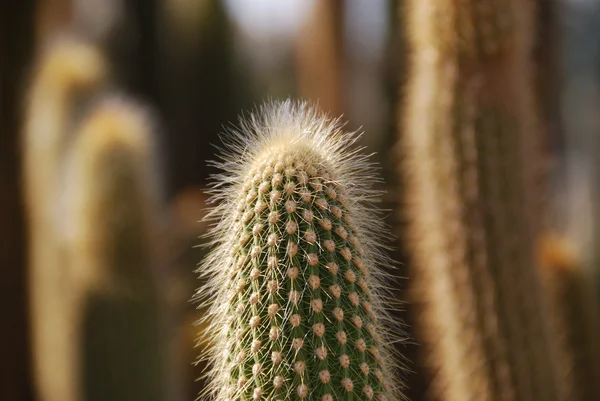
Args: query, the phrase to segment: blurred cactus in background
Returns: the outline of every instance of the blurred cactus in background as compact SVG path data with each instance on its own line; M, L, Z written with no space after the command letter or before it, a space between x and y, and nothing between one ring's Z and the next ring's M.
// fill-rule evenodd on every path
M410 224L406 242L412 255L410 276L418 337L424 343L423 358L434 377L429 397L441 400L564 400L568 398L568 388L559 361L558 342L552 330L535 258L535 244L541 219L539 150L540 142L533 91L532 67L530 62L533 26L531 3L508 0L466 1L459 2L416 0L409 2L408 14L411 60L404 116L404 132L400 143L401 173L405 179L407 204L404 212Z
M65 197L67 248L75 286L83 288L80 300L81 314L78 320L81 329L83 400L136 400L157 401L167 399L166 382L167 357L164 304L161 300L158 269L164 261L159 241L166 238L159 236L163 210L158 151L153 124L147 112L125 98L105 98L90 110L82 121L67 160Z
M159 285L159 269L165 264L159 240L163 214L160 159L150 114L124 97L104 95L109 68L100 52L88 43L69 37L52 42L36 70L31 87L26 125L23 137L24 163L31 243L30 260L30 285L35 376L39 399L44 401L111 400L165 400L169 395L166 312Z
M58 234L62 216L58 216L60 197L60 178L63 168L62 160L74 129L73 125L86 99L93 97L104 84L107 67L101 55L92 46L72 38L52 42L38 62L30 89L25 128L23 137L25 193L29 219L30 253L30 269L29 273L34 365L38 393L42 401L74 401L79 399L78 376L80 370L78 348L72 345L79 335L75 317L77 306L76 301L80 295L71 278L72 266L68 263Z
M213 181L212 201L220 203L206 216L213 224L210 234L214 248L199 268L199 273L208 279L197 295L211 306L204 320L211 322L205 337L212 345L210 356L212 366L207 392L220 400L395 400L401 398L402 385L395 367L402 361L394 353L392 342L399 339L400 327L388 315L394 300L388 300L385 280L390 280L380 267L390 264L380 243L386 235L383 221L371 204L379 194L369 186L379 181L367 156L351 148L359 136L342 132L339 120L328 120L306 104L288 101L265 106L241 122L241 128L231 132L217 166L223 171Z
M555 235L547 234L540 239L539 252L540 265L547 288L551 297L553 312L557 322L556 328L565 349L565 356L569 359L564 362L573 383L573 389L572 400L593 400L600 399L600 342L600 311L596 302L593 282L586 273L576 255L572 244L568 241Z

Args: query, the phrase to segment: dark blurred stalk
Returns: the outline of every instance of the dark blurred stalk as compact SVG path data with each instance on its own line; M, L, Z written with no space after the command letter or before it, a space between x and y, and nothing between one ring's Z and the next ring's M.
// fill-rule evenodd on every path
M125 17L118 29L129 29L129 44L120 48L119 58L115 60L115 68L120 76L121 84L157 107L161 107L159 92L160 77L158 70L158 61L161 56L158 44L159 31L158 22L158 0L125 0ZM123 38L118 35L114 35L113 43L116 47Z
M344 17L344 0L332 0L316 2L307 22L300 32L297 38L296 58L299 93L305 99L319 103L320 108L325 112L335 116L339 115L345 110L344 103L345 93L343 85L344 69L344 45L343 41L344 31L343 23Z
M534 44L533 48L535 68L535 86L540 112L540 123L544 139L545 152L552 160L560 152L563 145L561 137L563 133L562 128L562 119L560 111L561 68L560 61L560 46L564 32L560 23L559 0L536 0L535 16L537 20Z
M2 272L0 278L0 315L2 319L0 330L0 353L2 360L0 371L0 399L4 401L26 401L33 400L30 371L25 258L25 240L21 182L20 155L18 147L20 129L21 125L24 81L27 66L32 53L35 0L23 0L16 2L1 2L0 11L2 32L0 36L0 96L0 260Z
M589 277L594 276L600 292L600 255L598 243L600 242L600 209L598 205L600 198L600 159L598 155L600 151L600 36L597 31L600 20L600 4L595 1L567 1L562 4L561 15L561 23L564 34L561 49L563 75L562 98L561 105L565 131L564 140L564 150L560 155L557 172L555 193L558 201L556 206L557 224L562 232L577 245L580 250L584 269Z
M254 100L251 87L257 82L247 78L250 70L247 65L240 63L236 53L234 31L223 0L207 0L201 1L188 0L184 1L166 1L161 4L159 48L159 91L164 103L164 114L166 127L169 133L167 140L169 164L168 178L169 182L169 194L173 195L192 186L203 186L209 173L217 172L207 167L206 161L214 159L214 148L210 145L219 143L218 136L229 123L236 124L238 113L252 106Z
M51 38L57 33L63 31L64 27L68 26L72 18L72 6L73 0L38 0L38 4L35 9L35 41L37 45L41 44L46 40Z

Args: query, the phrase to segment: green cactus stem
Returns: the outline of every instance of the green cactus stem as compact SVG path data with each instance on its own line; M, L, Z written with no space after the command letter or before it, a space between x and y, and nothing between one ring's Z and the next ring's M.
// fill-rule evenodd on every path
M127 99L119 97L106 97L87 112L80 125L66 161L64 213L66 220L65 241L72 282L80 291L78 299L79 308L76 322L79 326L79 336L72 346L81 348L81 368L79 373L84 400L161 401L167 399L167 361L165 305L161 296L159 284L161 261L165 256L161 255L158 239L161 209L160 175L153 123L147 111Z
M240 131L232 131L221 162L215 164L224 172L215 177L212 200L219 203L208 215L214 223L211 234L213 249L198 271L209 280L197 295L210 304L209 314L204 318L212 323L207 332L212 343L210 385L205 392L220 400L320 400L395 400L401 397L401 388L395 367L400 364L390 343L399 337L399 325L391 320L384 281L389 279L382 267L390 264L380 244L387 234L372 204L378 193L368 188L379 181L367 156L350 149L359 136L343 132L337 120L332 121L320 115L306 104L287 101L264 106L241 123Z

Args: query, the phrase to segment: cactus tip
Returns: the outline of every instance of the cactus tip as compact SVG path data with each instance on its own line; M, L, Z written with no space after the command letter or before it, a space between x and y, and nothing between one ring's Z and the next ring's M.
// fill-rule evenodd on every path
M220 161L212 163L222 172L215 175L209 192L214 203L206 218L212 225L209 236L212 249L197 271L207 281L195 295L209 311L202 320L211 322L204 336L211 343L209 382L205 394L221 399L277 400L282 399L342 399L365 396L369 399L402 398L395 367L401 363L391 344L401 336L401 326L390 315L390 305L398 305L389 291L391 261L385 251L386 228L374 205L382 193L371 186L379 182L375 166L356 144L360 134L344 132L339 119L329 119L307 103L288 101L269 103L240 121L239 128L230 130L225 137Z

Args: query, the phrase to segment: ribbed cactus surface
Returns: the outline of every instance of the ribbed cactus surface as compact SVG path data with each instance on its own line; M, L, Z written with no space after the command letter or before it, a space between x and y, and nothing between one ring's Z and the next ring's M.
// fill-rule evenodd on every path
M393 371L393 351L389 344L388 314L382 305L385 294L381 284L384 275L379 265L388 263L378 243L384 232L380 218L367 206L376 193L367 188L376 179L367 158L347 149L356 141L356 136L342 132L337 121L329 121L304 104L295 104L289 101L266 106L241 124L241 130L230 137L224 161L217 164L226 172L216 177L215 200L221 202L209 215L217 221L212 233L215 248L199 269L209 280L199 293L211 302L211 328L207 330L213 341L211 384L207 391L220 400L397 400L399 387Z
M407 203L404 213L409 222L407 241L412 256L411 266L412 299L417 318L416 326L428 367L434 376L430 395L433 400L559 400L565 397L562 374L558 372L556 341L550 328L534 254L540 218L538 173L540 136L537 126L530 61L532 22L531 2L510 0L415 0L409 2L408 20L411 49L411 71L403 110L404 130L400 148Z

